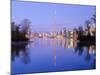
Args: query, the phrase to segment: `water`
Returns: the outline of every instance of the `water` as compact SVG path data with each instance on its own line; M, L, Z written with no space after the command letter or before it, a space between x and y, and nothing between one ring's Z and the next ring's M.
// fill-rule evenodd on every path
M12 74L19 74L30 73L47 72L62 71L79 70L91 69L95 69L95 64L96 56L95 58L96 54L95 45L94 43L77 43L71 39L64 39L66 38L58 39L50 39L44 38L46 39L40 38L42 39L35 38L37 39L33 39L33 41L29 42L24 42L20 43L12 44L12 59L11 68Z

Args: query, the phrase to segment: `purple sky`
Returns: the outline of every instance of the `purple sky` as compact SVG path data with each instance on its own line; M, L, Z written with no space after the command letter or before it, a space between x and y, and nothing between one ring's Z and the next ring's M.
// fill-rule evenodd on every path
M60 31L63 27L70 28L72 28L80 26L84 26L84 22L92 17L92 15L96 13L96 7L94 6L88 6L78 5L62 4L58 4L44 3L28 2L12 1L12 21L15 21L17 23L22 23L20 22L24 19L29 19L31 22L31 27L32 31L38 32L43 31L41 32L47 31L45 32L52 31L53 29L54 21L54 17L56 17L56 30ZM56 10L56 15L55 13Z

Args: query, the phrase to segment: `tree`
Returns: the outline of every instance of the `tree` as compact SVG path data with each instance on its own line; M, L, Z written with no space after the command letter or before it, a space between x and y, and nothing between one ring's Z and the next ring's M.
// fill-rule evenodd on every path
M80 35L84 34L83 33L83 28L81 26L78 28L79 34Z
M86 28L88 32L89 35L90 27L91 23L90 20L86 20L85 22Z
M94 15L96 14L92 15L91 20L94 22L92 23L96 23L96 15Z
M21 27L23 33L26 34L30 31L30 23L31 23L29 19L24 19L21 24L22 25L22 29Z
M15 22L12 22L11 25L11 31L15 31L16 27L15 29Z
M26 37L27 34L30 29L30 21L28 19L24 19L21 24L15 25L15 22L13 22L11 23L12 33L12 41L28 41L29 39L30 38Z

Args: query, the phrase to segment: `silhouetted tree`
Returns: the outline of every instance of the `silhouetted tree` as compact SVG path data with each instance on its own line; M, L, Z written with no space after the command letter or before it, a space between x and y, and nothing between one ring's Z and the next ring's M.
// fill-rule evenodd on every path
M94 22L92 23L96 23L96 15L94 15L96 14L92 15L91 20Z
M90 27L91 23L90 20L86 20L85 22L86 28L88 32L88 35L90 35L89 30L90 32Z
M83 36L83 29L80 25L80 27L78 27L78 35L80 38L82 34Z
M30 31L30 23L31 23L29 19L24 19L21 24L22 26L22 31L24 34L28 34L26 33Z
M15 22L12 22L11 24L12 32L11 30L12 34L12 41L26 41L30 38L27 38L26 36L30 30L30 21L28 19L24 19L21 24L17 25L16 26Z

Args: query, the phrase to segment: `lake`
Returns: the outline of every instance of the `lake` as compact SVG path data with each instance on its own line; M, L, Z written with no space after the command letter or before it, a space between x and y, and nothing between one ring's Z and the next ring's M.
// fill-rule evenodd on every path
M31 73L48 72L65 71L79 70L83 70L94 69L96 68L96 48L94 43L86 42L83 43L83 42L78 43L72 39L68 39L64 38L60 39L40 38L37 38L33 39L29 42L16 43L12 44L12 48L11 53L12 51L11 58L11 70L12 74L20 74Z

